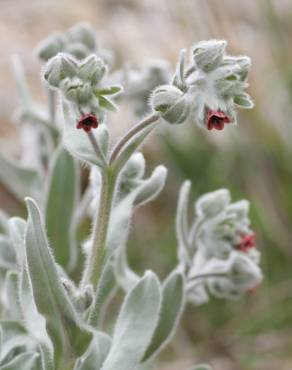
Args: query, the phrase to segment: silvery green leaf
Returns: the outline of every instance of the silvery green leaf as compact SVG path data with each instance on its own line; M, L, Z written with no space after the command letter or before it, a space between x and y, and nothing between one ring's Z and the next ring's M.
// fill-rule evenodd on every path
M111 340L109 336L101 332L95 331L94 336L88 349L84 355L77 362L76 366L73 370L100 370L103 363L107 356L111 346Z
M28 352L20 354L14 358L8 363L1 366L0 365L0 370L20 370L18 369L25 370L32 370L36 369L34 367L39 357L39 354L35 352Z
M122 245L117 249L114 260L115 266L115 273L118 284L123 290L127 292L131 290L137 283L140 279L140 276L135 273L129 266L128 264L126 250L126 245Z
M151 201L157 197L162 190L165 184L167 173L167 169L163 166L160 166L156 167L151 176L146 180L142 181L141 185L138 187L136 196L134 202L134 206L140 206Z
M252 109L254 107L254 103L249 95L245 93L243 93L239 95L236 95L234 99L234 103L240 107L248 109Z
M99 146L102 151L101 156L98 157L95 151L90 142L87 134L82 130L76 129L77 120L78 120L74 111L72 110L67 102L63 101L64 124L63 141L66 148L73 156L84 162L102 167L104 167L106 163L105 160L107 154L108 142L108 131L105 125L101 124L97 129L91 131L95 138Z
M2 235L0 233L0 269L7 270L11 269L12 270L16 270L16 266L15 253L10 240L8 236Z
M29 196L39 197L42 182L39 174L35 170L25 167L21 166L20 164L5 157L0 153L0 180L7 189L18 199L22 201L24 197Z
M0 353L0 364L4 363L5 359L9 358L9 354L14 350L19 349L35 348L35 342L30 338L22 325L17 321L0 321L0 325L2 333L2 345Z
M98 99L100 106L101 107L106 110L108 110L113 112L117 112L119 109L116 104L111 101L110 99L106 98L103 96L98 96Z
M97 289L94 302L89 314L89 324L94 327L97 327L100 321L106 307L107 303L109 300L116 285L116 281L112 261L108 260L102 272Z
M184 278L180 272L174 272L168 276L168 277L163 284L162 289L162 298L160 316L158 324L156 328L150 344L144 356L143 361L147 361L157 355L170 341L176 329L184 307Z
M143 176L145 172L145 159L142 153L140 152L135 152L130 158L121 172L120 176L125 182L129 179L133 180L134 179L141 179Z
M156 275L151 272L147 272L143 278L138 283L127 295L122 306L114 331L112 345L108 355L101 369L104 370L135 370L142 358L146 349L150 342L156 327L159 317L161 302L160 284Z
M72 156L64 149L61 146L56 152L50 170L49 185L47 193L46 206L46 224L47 234L52 246L57 263L61 264L63 267L72 269L76 263L77 249L72 221L78 195L79 191L79 177L77 164Z
M10 235L16 251L19 268L18 299L20 304L23 322L26 329L36 340L40 346L41 356L41 361L43 366L43 370L53 370L53 346L46 330L46 323L44 318L37 310L34 298L26 260L25 241L26 222L20 218L11 218L9 222Z
M51 252L49 248L39 210L35 202L31 198L26 198L26 202L29 214L25 241L26 243L26 250L28 269L32 285L33 294L38 311L45 317L46 321L47 330L54 343L56 354L56 360L60 356L65 345L70 345L72 352L80 356L87 347L92 336L85 328L81 328L82 324L63 286L59 277L59 273Z
M98 95L115 95L119 94L123 91L123 87L120 85L112 85L114 86L104 87L98 90L99 91L95 93Z
M5 313L5 317L12 320L21 320L21 313L18 295L18 272L14 271L8 271L6 274L3 287L2 296L2 302L4 307Z
M184 90L186 89L185 72L185 54L186 50L184 49L180 50L179 61L176 68L176 72L173 81L173 85L174 85L179 88L179 89Z
M24 240L26 224L26 221L18 217L14 217L9 219L9 234L15 251L19 266L19 270L20 269L24 262L26 258L25 251Z
M191 261L190 251L191 247L188 240L189 231L188 210L189 197L191 186L191 181L185 181L181 188L180 192L179 197L176 216L176 233L179 245L178 250L179 258L183 266L190 263Z

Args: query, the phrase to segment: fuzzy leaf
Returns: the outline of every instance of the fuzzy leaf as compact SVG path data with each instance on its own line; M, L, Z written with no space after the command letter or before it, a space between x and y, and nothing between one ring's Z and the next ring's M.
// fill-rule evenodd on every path
M109 336L101 332L95 332L94 337L88 349L82 358L79 359L76 366L74 370L99 370L108 354L111 344L111 340Z
M118 107L109 99L104 97L105 96L98 96L99 103L101 107L105 109L113 112L117 112L118 111Z
M12 351L17 349L21 349L25 350L29 346L33 346L33 342L31 338L27 334L23 326L19 322L15 321L0 321L0 325L2 333L2 345L0 353L0 363L2 364Z
M188 209L189 195L191 187L191 181L185 181L181 188L179 196L177 211L176 218L176 233L178 241L179 246L178 250L180 262L184 265L188 262L191 262L190 255L190 248L188 240L189 229L188 214Z
M16 270L15 258L15 254L12 246L9 237L0 234L0 270Z
M203 364L201 365L199 365L192 369L193 370L212 370L212 369L209 365Z
M105 87L99 90L98 90L97 94L100 95L114 95L119 93L123 91L123 90L122 86L118 85L114 86Z
M26 260L25 241L26 222L20 218L11 218L9 222L10 235L17 254L17 258L20 272L19 273L19 278L18 287L19 285L18 297L20 304L21 312L25 327L32 337L34 337L39 344L41 353L41 359L43 370L53 370L53 352L54 354L53 346L46 330L46 323L44 318L37 310L34 298Z
M73 268L76 262L77 252L77 247L74 238L74 231L72 227L72 221L78 193L78 168L72 156L60 146L56 153L52 164L49 187L47 195L46 208L46 226L48 238L52 244L56 261L64 267L68 267Z
M0 366L0 370L20 370L18 369L25 370L33 370L37 360L39 358L39 354L35 352L26 352L28 353L23 353L19 355L14 358L8 363L4 365Z
M156 275L151 272L147 272L143 278L139 282L127 295L121 309L114 331L112 345L106 360L101 370L134 370L139 364L151 339L158 321L160 308L161 298L160 285Z
M153 172L150 178L146 180L144 180L139 188L138 194L136 195L134 203L135 206L139 206L149 202L156 198L162 190L165 184L165 182L167 174L167 169L163 166L158 166Z
M152 339L150 346L149 346L143 359L145 361L153 357L164 348L171 339L178 324L178 322L181 316L184 304L184 282L182 274L178 272L173 272L175 273L170 274L164 283L162 289L162 301L159 321Z
M96 328L98 324L108 301L111 296L113 290L116 285L115 275L114 273L112 264L109 259L104 268L100 278L96 293L95 301L90 313L90 319L89 323Z
M32 196L37 197L40 195L41 181L39 174L35 170L23 167L20 164L5 157L0 153L0 180L7 189L18 199L22 201L24 197L28 196Z
M95 138L101 150L101 155L98 157L90 142L87 134L82 130L78 130L76 126L78 118L75 113L70 107L69 104L64 101L63 104L64 123L63 140L64 144L67 150L75 157L84 162L95 165L100 167L104 167L106 163L105 159L107 154L108 144L108 132L106 126L102 124L96 129L91 131Z
M57 360L67 344L68 338L70 343L71 349L76 355L82 355L84 351L87 347L92 337L91 333L80 327L80 320L58 276L58 270L53 258L52 254L49 248L39 210L35 202L31 198L26 198L26 202L29 215L26 236L26 249L28 269L32 285L33 294L38 311L45 317L48 332L54 343Z
M6 317L12 320L20 320L21 318L21 314L18 296L18 273L15 271L9 271L6 273L5 282L4 280L2 299L4 305L5 311L5 317Z

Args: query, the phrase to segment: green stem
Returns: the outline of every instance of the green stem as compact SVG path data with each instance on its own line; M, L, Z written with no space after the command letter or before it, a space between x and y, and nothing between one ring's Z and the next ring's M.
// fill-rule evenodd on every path
M100 200L96 218L93 231L93 241L92 246L82 280L82 285L90 283L93 285L94 291L97 287L105 260L106 252L106 244L110 218L116 185L117 178L123 166L123 162L119 166L115 166L120 153L127 145L136 134L148 127L150 128L141 139L142 141L151 131L151 127L159 118L159 114L154 113L147 117L132 128L122 137L113 150L110 161L111 166L106 166L101 170L102 181L100 193ZM100 151L93 137L89 132L88 137L98 157L100 157ZM135 151L136 146L130 148L130 152Z
M113 200L116 182L116 177L112 173L111 168L106 168L102 174L102 181L100 193L100 201L94 226L93 231L93 239L92 246L87 263L83 278L82 285L89 283L93 285L94 290L96 289L98 284L104 263L106 251L106 242Z
M158 121L159 117L160 117L158 113L153 113L138 123L127 132L119 141L114 148L111 155L110 160L110 164L112 164L119 155L122 150L129 141L138 133L145 128L152 125L154 122Z

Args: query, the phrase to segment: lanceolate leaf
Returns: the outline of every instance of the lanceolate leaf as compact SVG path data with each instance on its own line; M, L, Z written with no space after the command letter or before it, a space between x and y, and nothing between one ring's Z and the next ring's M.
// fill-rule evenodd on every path
M112 345L106 360L101 370L134 370L139 364L150 341L158 321L160 308L161 298L160 285L156 275L151 272L147 272L143 278L139 282L127 295L121 309L114 331Z
M22 201L24 197L29 196L33 196L37 198L40 195L41 181L39 174L35 170L23 167L15 161L10 160L5 157L0 153L0 180L9 191L18 199Z
M68 351L76 355L82 355L84 351L87 347L93 335L80 327L80 320L58 276L58 270L49 247L42 222L39 210L35 202L31 199L27 197L26 202L29 215L26 236L26 249L28 269L32 285L33 293L38 311L45 317L48 332L54 343L56 359L58 359L63 351Z
M76 243L74 239L74 231L72 226L72 220L79 188L78 179L78 169L73 157L61 147L56 152L52 165L46 205L46 224L47 234L53 248L56 261L64 267L68 267L73 268L76 262L77 250Z
M94 332L94 337L88 349L82 358L79 359L76 366L74 370L100 370L101 367L105 359L108 354L111 344L111 340L109 336L101 332Z
M35 338L39 345L41 353L41 359L43 370L53 370L53 346L46 330L46 323L44 318L37 310L33 294L32 287L28 271L26 258L25 245L25 238L26 222L20 218L12 218L9 222L10 234L16 251L19 268L18 297L18 300L20 304L22 318L25 327L30 335Z
M98 286L94 303L89 315L89 322L91 326L97 327L107 302L110 298L113 291L116 285L115 275L113 270L113 266L111 260L108 260L104 268L100 278Z
M20 320L21 318L21 314L18 296L18 278L19 274L15 271L7 271L3 287L3 291L2 300L4 304L5 311L6 317L11 319L12 320Z
M167 278L163 285L162 290L162 301L159 321L154 334L150 345L147 350L143 359L144 362L162 350L167 344L171 339L172 335L176 328L179 320L181 316L184 304L184 282L182 274L178 272L174 272Z
M39 354L35 352L26 352L28 353L23 353L19 355L14 358L8 363L2 366L0 366L0 370L33 370L37 360L38 360L39 356Z

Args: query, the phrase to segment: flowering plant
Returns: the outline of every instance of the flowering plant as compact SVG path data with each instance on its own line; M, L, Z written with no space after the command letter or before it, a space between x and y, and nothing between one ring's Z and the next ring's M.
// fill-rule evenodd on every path
M177 124L195 120L204 128L222 130L226 124L236 123L235 106L252 107L252 103L245 91L249 59L245 57L231 57L225 55L226 42L213 40L199 43L192 48L190 65L185 69L185 51L182 52L174 77L168 85L169 67L163 63L140 72L135 79L130 72L124 96L135 105L134 110L139 114L150 93L143 90L147 87L155 88L150 97L150 113L130 129L115 144L110 143L110 125L107 121L107 112L119 110L114 99L123 100L123 89L119 84L125 77L125 71L109 73L108 60L109 52L98 50L95 32L88 25L80 24L63 34L54 34L36 49L40 60L45 63L42 69L42 77L48 90L49 110L39 106L30 96L18 58L13 61L20 93L20 106L17 116L23 136L23 155L19 163L0 155L1 180L19 200L25 200L29 218L9 217L2 211L0 221L0 277L1 291L0 352L0 369L52 370L143 370L151 368L156 357L167 344L175 331L187 301L200 305L207 301L209 294L233 299L256 287L262 280L258 252L255 246L255 235L249 226L248 201L232 203L228 190L221 190L201 196L196 203L196 219L191 223L188 216L190 182L184 183L180 193L177 214L178 263L164 281L160 281L155 272L147 271L141 276L131 269L127 261L126 244L134 210L158 197L165 184L167 170L163 165L157 166L149 177L145 177L145 160L142 153L137 151L148 135L161 123ZM125 296L112 332L105 330L105 314L117 285L124 290ZM92 219L92 234L80 239L77 231L87 216ZM90 180L85 190L80 187L80 162L87 165L90 171ZM209 370L209 366L200 364L192 370ZM155 82L158 74L163 85L156 87ZM139 92L134 100L131 85Z

